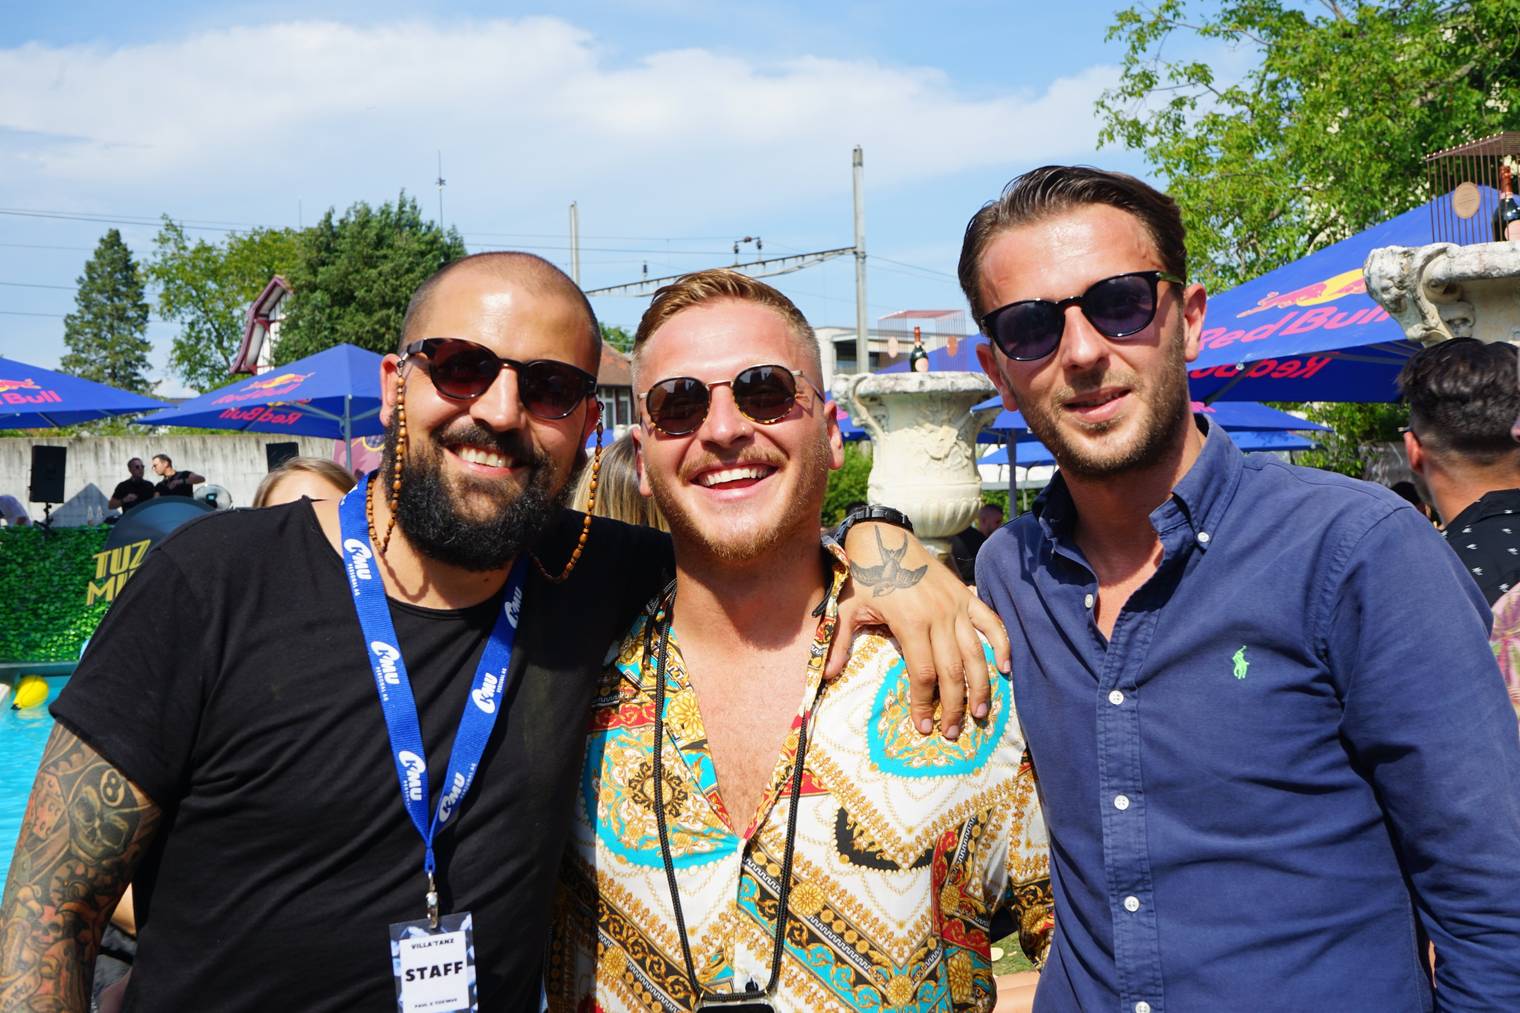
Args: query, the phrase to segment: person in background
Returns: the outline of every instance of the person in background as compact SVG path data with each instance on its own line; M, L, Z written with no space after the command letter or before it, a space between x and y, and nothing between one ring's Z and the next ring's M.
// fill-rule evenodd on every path
M298 456L287 459L262 479L255 493L251 506L258 508L293 502L304 497L313 500L337 500L355 485L355 479L350 472L333 461L321 458Z
M108 502L110 508L125 511L138 504L154 497L155 493L155 485L144 478L144 464L140 458L134 457L127 464L130 477L120 482L115 488Z
M1408 480L1400 480L1389 486L1390 490L1403 499L1434 524L1438 526L1431 507L1422 497L1414 483Z
M991 503L982 503L972 525L951 539L951 554L957 570L968 584L974 583L974 569L976 557L986 539L1003 523L1004 513L1002 506Z
M1223 430L1190 409L1188 363L1198 355L1207 293L1188 281L1185 230L1177 203L1135 177L1079 166L1046 166L1021 175L970 219L958 271L975 319L992 342L976 349L1006 408L1019 410L1060 468L1033 510L989 537L977 561L977 590L1005 617L1014 651L1014 685L1050 830L1057 931L1035 1004L1043 1011L1339 1010L1520 1010L1520 742L1487 639L1489 612L1474 584L1428 522L1384 487L1240 451ZM1434 983L1420 933L1435 943Z
M171 459L168 455L161 453L153 456L153 471L161 478L155 487L156 496L176 495L190 497L194 495L193 486L206 482L205 477L188 470L176 470Z
M1490 605L1520 583L1520 447L1510 432L1520 410L1520 383L1517 379L1517 350L1514 345L1457 338L1421 349L1409 358L1398 377L1399 388L1410 407L1410 421L1403 437L1410 468L1445 522L1444 535Z
M656 528L665 531L670 531L656 503L640 493L635 461L636 449L631 435L626 434L609 445L604 452L593 505L591 501L591 484L593 477L589 468L582 471L571 500L571 508L585 512L590 507L592 513L626 523Z

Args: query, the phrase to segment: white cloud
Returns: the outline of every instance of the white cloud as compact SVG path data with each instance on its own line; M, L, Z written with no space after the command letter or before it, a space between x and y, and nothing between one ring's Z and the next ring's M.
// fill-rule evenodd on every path
M500 204L524 206L596 192L598 199L698 206L740 194L756 210L848 189L848 147L864 144L872 187L927 180L975 167L1022 165L1091 153L1095 145L1094 97L1118 75L1110 66L1080 70L1037 92L967 96L943 70L805 55L773 65L703 49L670 50L619 63L589 32L555 17L508 20L392 23L363 27L317 20L209 31L175 41L119 47L25 45L0 52L0 172L11 195L128 186L150 191L177 181L200 180L225 190L312 193L314 180L326 180L329 192L391 192L442 148L452 173Z

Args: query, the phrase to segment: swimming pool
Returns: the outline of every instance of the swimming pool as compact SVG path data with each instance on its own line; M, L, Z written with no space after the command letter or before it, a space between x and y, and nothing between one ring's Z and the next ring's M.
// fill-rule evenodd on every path
M8 696L0 705L0 884L4 883L39 760L54 723L45 704L19 711L12 710ZM49 703L67 680L67 675L47 675ZM28 671L44 671L58 666L29 666Z

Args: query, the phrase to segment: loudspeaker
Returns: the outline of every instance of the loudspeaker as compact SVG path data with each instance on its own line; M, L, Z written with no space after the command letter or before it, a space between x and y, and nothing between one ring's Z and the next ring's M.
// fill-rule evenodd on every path
M67 447L34 445L32 451L29 491L29 501L35 503L62 503L66 500L64 494Z
M286 461L299 455L299 444L293 441L289 442L266 443L266 455L268 470L272 472Z

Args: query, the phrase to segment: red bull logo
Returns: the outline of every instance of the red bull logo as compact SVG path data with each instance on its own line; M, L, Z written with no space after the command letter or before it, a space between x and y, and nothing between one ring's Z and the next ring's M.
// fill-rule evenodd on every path
M1272 292L1260 299L1256 306L1236 315L1241 318L1265 311L1313 306L1331 302L1350 295L1366 293L1365 279L1361 268L1357 268L1285 293Z
M214 400L212 404L232 403L275 395L285 395L294 391L313 373L286 373L262 377L246 382L238 389L221 396Z
M236 422L254 422L287 426L295 424L303 418L303 413L298 410L277 411L271 406L251 406L247 408L228 408L219 413L218 418Z
M0 403L16 405L33 404L61 403L63 399L55 390L40 387L33 378L19 379L0 378Z

